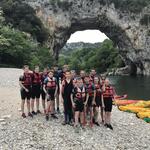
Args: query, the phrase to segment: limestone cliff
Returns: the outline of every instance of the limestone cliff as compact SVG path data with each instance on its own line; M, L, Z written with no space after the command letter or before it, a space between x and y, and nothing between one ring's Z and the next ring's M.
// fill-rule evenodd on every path
M37 14L48 28L49 28L50 32L49 47L53 50L56 57L58 59L59 50L63 47L70 36L73 33L80 30L91 29L97 29L104 33L119 47L121 56L131 72L131 73L135 73L147 75L150 75L150 26L149 22L150 18L150 0L123 0L125 1L117 0L25 0L26 4L27 3L35 9Z

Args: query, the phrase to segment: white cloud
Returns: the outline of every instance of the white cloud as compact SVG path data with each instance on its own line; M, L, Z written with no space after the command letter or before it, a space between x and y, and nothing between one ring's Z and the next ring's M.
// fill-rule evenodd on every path
M71 35L70 39L66 42L68 43L77 42L86 42L84 43L88 42L91 43L102 42L106 39L108 39L108 37L103 33L98 30L85 30L83 31L78 31Z

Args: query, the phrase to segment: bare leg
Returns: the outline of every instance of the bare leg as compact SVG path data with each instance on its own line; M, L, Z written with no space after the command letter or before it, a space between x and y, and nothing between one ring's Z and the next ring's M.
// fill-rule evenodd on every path
M46 108L45 99L42 99L42 106L45 113Z
M95 121L98 122L99 122L98 117L99 119L99 107L96 107L95 110Z
M79 111L76 111L75 114L75 122L74 126L77 126L79 122Z
M51 114L54 114L54 110L55 100L51 100L50 102L50 106Z
M24 113L24 111L25 99L23 99L21 103L21 112Z
M32 99L31 102L31 110L34 111L34 103L35 99Z
M81 112L80 115L80 120L82 125L84 125L84 112Z
M50 101L47 101L47 107L46 114L49 114L50 105Z
M29 114L30 112L30 100L27 100L27 108Z
M108 124L111 124L111 112L107 112Z
M39 98L36 98L36 106L38 112L39 109Z

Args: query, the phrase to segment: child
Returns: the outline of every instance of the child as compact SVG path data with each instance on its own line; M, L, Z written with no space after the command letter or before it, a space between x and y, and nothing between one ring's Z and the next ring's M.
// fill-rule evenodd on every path
M42 101L42 105L44 110L44 114L46 114L46 105L45 104L46 94L43 89L44 85L44 80L47 78L48 74L48 68L44 68L44 69L41 75L41 93Z
M90 81L90 77L89 76L85 76L85 84L86 92L87 92L89 96L85 103L85 107L86 105L87 107L86 109L87 113L88 116L88 112L90 112L90 125L92 128L93 124L93 105L95 105L95 100L96 92L94 84Z
M95 111L95 124L99 126L98 119L99 106L101 109L101 114L102 124L104 121L103 112L104 104L102 96L101 86L99 77L95 76L97 77L94 77L94 83L96 91L96 96L95 100L96 104Z
M55 100L58 88L56 79L53 75L53 71L51 69L48 74L48 76L44 81L44 85L43 89L45 92L47 96L47 103L46 118L47 122L49 119L49 108L51 112L51 117L55 119L58 119L56 115L54 113L54 100Z
M33 115L40 114L41 113L39 109L39 100L41 92L41 74L39 72L39 66L35 66L35 70L33 71L32 78L32 98L31 105L32 113ZM36 98L36 107L37 111L35 113L34 108L34 104Z
M20 76L19 81L20 88L21 98L22 100L21 105L22 117L25 118L26 118L26 116L24 112L25 99L26 100L28 101L26 101L27 103L28 116L33 117L33 116L30 112L30 103L31 93L32 79L31 74L29 70L29 66L25 65L24 68L24 72L23 76Z
M64 108L64 119L65 119L63 123L61 124L65 125L67 124L72 125L72 120L73 116L72 109L71 94L73 89L73 82L71 78L73 77L71 77L71 73L70 71L66 71L65 76L66 80L65 78L62 82L61 94L63 102Z
M114 95L114 91L112 86L110 86L110 83L108 79L106 79L104 84L103 91L104 104L105 108L105 125L108 129L109 128L113 130L113 128L111 124L111 118L112 104L113 99Z
M79 117L80 119L81 126L82 125L84 125L84 103L86 99L86 90L83 84L82 78L77 78L76 81L77 79L76 87L74 87L74 88L71 95L72 106L73 106L75 113L75 122L74 127L76 127L76 129L78 129ZM75 131L79 132L77 130Z
M58 91L57 89L56 101L57 109L57 113L60 113L59 102L60 86L59 85L59 77L58 66L56 65L53 67L54 71L54 77L55 77L57 81Z

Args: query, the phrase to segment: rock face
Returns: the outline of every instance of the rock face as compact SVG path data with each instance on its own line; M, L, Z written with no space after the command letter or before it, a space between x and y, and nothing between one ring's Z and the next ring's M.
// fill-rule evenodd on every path
M131 73L135 73L139 74L150 75L150 26L149 22L150 18L150 0L135 0L134 2L131 0L118 1L114 0L52 0L25 0L29 5L35 8L37 15L41 18L45 25L50 31L50 36L49 43L50 47L54 52L56 58L58 59L59 51L65 44L69 38L71 34L75 32L80 30L93 29L97 29L104 33L118 46L120 50L120 54L125 63L130 69Z

